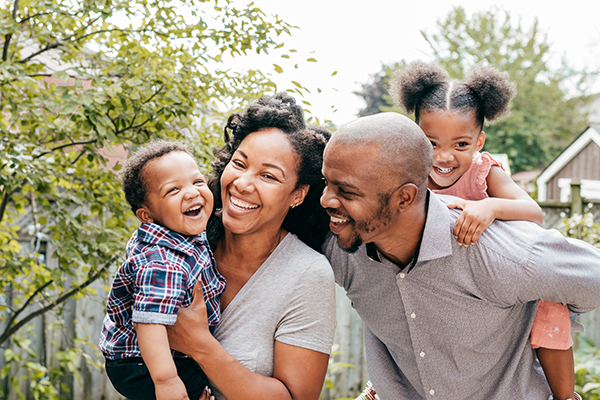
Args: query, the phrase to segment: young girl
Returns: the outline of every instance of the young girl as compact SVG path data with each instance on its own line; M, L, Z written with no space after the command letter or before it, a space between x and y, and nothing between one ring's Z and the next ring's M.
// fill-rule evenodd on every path
M526 220L542 224L542 210L532 198L515 184L499 163L492 159L488 153L480 151L485 144L484 122L493 120L506 112L512 99L516 93L515 85L509 81L506 73L502 73L491 67L478 67L463 81L449 81L446 71L440 66L416 62L397 72L389 91L396 103L415 115L415 119L434 146L434 164L429 177L429 188L437 193L453 195L465 200L454 201L447 207L463 209L456 223L454 233L459 245L468 246L476 243L480 235L494 220ZM531 343L540 361L555 399L574 399L579 397L574 391L574 371L569 313L566 306L559 303L540 302L531 334Z

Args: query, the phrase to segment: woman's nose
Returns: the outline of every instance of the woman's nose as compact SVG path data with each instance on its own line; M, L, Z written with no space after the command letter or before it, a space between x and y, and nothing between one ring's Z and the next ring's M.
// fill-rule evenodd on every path
M237 190L241 192L247 192L252 190L254 186L253 183L252 178L247 173L243 173L238 176L237 179L234 180L234 184Z

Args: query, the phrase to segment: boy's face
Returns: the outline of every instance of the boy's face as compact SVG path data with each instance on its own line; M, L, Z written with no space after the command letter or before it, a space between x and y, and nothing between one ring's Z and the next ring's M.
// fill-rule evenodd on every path
M205 179L193 158L185 152L175 151L149 161L142 170L142 178L147 188L145 204L136 211L136 216L143 222L152 222L183 235L189 236L198 234L205 230L207 222L213 208L213 195L208 187Z

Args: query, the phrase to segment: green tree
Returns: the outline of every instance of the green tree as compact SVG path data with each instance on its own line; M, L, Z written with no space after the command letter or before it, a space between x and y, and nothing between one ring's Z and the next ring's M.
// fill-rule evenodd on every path
M462 79L471 68L478 64L491 65L509 74L511 80L517 83L518 94L512 103L511 114L485 128L487 136L485 150L496 153L508 153L513 171L542 168L579 133L585 128L585 118L580 111L581 107L587 100L580 90L591 78L590 74L570 68L564 63L557 71L549 67L550 47L544 34L540 32L537 19L529 29L524 29L519 21L515 22L508 12L491 11L478 13L468 16L462 7L456 7L445 18L438 21L435 34L421 32L431 48L436 62L446 69L452 79ZM568 85L574 86L569 94Z
M394 109L394 103L388 92L389 88L390 79L392 79L393 72L398 69L406 66L406 62L402 61L391 65L387 65L383 64L380 72L371 75L369 82L361 85L361 90L354 92L354 94L363 98L366 103L366 106L360 110L358 116L361 117L375 114L392 110L399 111Z
M107 155L118 146L129 148L156 136L184 138L193 146L200 160L206 165L210 150L218 139L224 113L260 96L265 88L273 90L275 85L258 70L230 71L222 60L252 52L261 54L283 45L277 37L289 34L291 26L275 18L267 17L256 6L235 7L229 0L136 1L86 0L3 0L0 9L0 132L0 335L0 345L13 344L21 347L26 352L4 351L5 365L0 372L3 378L9 375L14 390L18 390L18 377L10 375L17 364L28 371L34 396L57 396L60 378L75 367L74 350L66 348L52 360L43 360L29 348L31 342L25 333L34 318L58 310L68 301L92 293L91 283L107 276L107 270L123 261L125 244L133 228L133 216L124 200L116 174L121 165L109 168ZM55 250L48 257L58 261L56 266L43 257L40 244ZM71 82L67 86L49 84L52 77Z

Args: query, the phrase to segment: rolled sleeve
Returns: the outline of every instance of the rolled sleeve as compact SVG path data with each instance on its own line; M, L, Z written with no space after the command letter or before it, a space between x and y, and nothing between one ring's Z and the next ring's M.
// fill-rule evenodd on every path
M136 278L136 285L137 289L134 295L134 304L132 318L133 322L138 323L153 323L158 324L171 325L175 323L177 316L177 312L183 301L186 293L187 283L187 277L184 271L172 265L165 265L151 264L139 269Z

